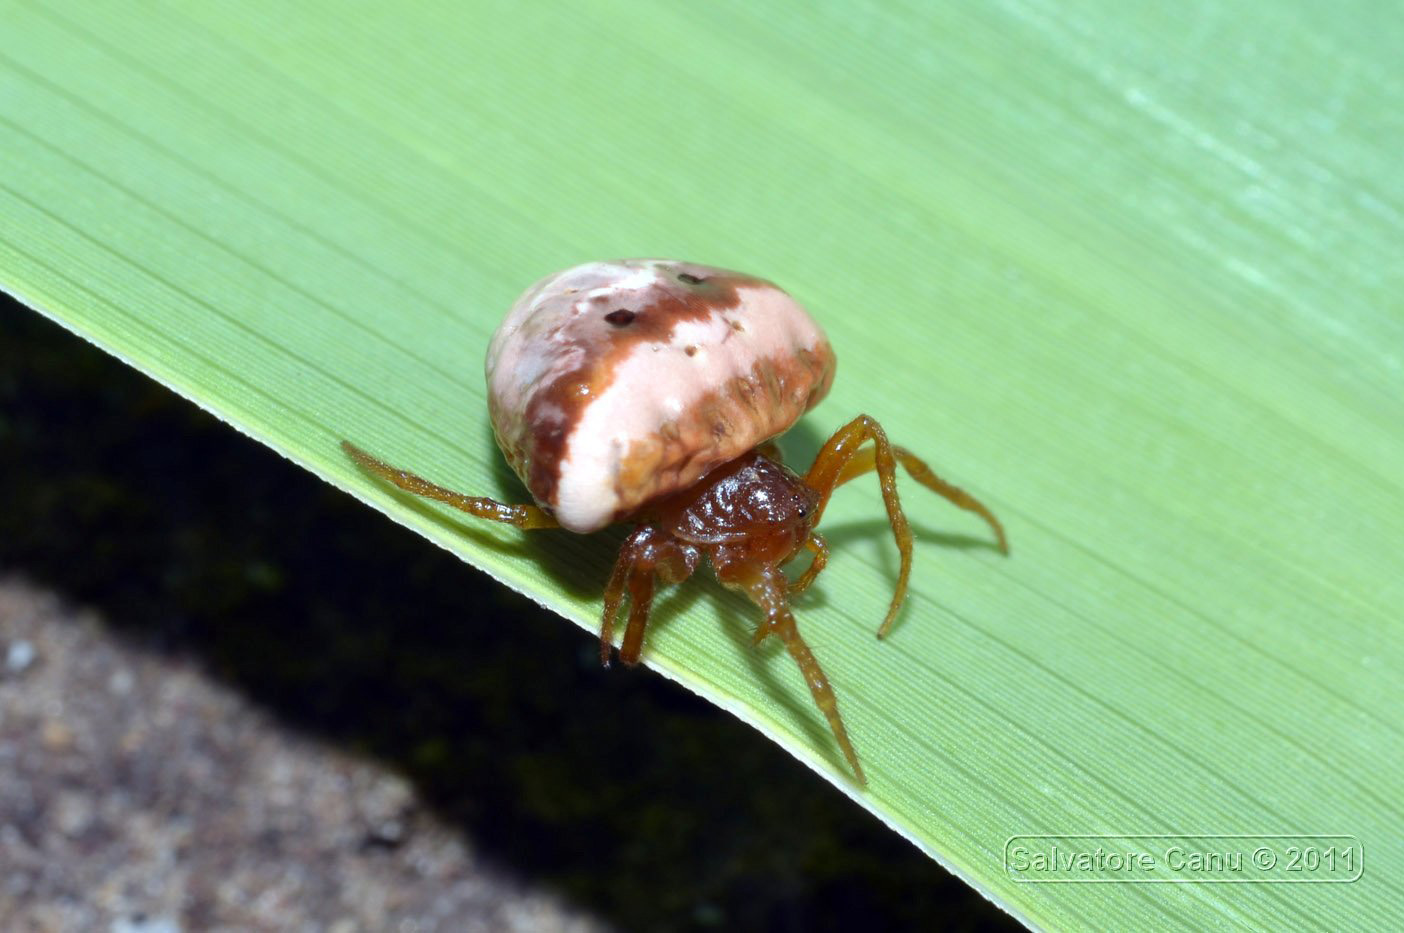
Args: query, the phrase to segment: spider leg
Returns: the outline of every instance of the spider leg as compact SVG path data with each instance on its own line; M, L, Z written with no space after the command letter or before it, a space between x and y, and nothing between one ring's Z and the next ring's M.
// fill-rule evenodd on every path
M743 589L765 614L756 634L756 644L773 634L780 638L787 651L798 665L815 703L826 719L834 736L860 785L866 785L866 778L847 734L838 710L835 693L817 660L801 636L788 604L784 576L776 567L768 567L742 584Z
M626 540L615 563L604 593L604 603L600 637L600 657L602 666L609 667L613 642L615 624L618 612L627 594L626 586L633 561L632 547L636 538L643 529L639 529Z
M639 661L656 582L675 583L686 579L697 567L698 555L695 549L680 544L670 536L653 527L643 526L635 530L625 541L606 587L601 630L600 656L602 664L608 668L615 624L626 595L631 604L624 636L619 653L620 660L627 665L635 665Z
M895 461L891 444L879 424L868 415L860 415L833 435L821 449L803 481L820 496L812 523L816 527L835 488L840 484L845 468L867 441L873 441L873 456L888 517L900 555L899 576L888 612L877 633L879 638L885 637L906 596L912 560L912 535L897 494L895 476Z
M823 537L817 532L811 532L804 545L805 548L813 553L813 560L800 577L787 585L787 594L793 596L803 592L811 584L827 564L829 553L827 545Z
M437 485L411 472L394 467L364 451L344 439L340 446L362 468L405 491L444 503L479 518L513 525L524 530L555 528L560 527L551 515L535 505L514 505L502 503L490 498L468 496Z
M892 445L892 454L913 479L945 498L958 508L977 514L986 521L995 535L999 550L1007 556L1009 549L1004 531L1000 522L986 506L968 492L936 475L925 462L908 450L898 445ZM871 471L876 467L875 448L862 448L846 463L835 482L835 488Z
M886 636L905 598L909 581L912 555L912 535L898 498L895 483L895 464L900 461L912 477L958 506L981 515L991 524L1002 552L1008 553L1007 542L1001 525L989 510L975 498L937 476L925 463L905 449L891 445L880 425L869 416L860 415L833 435L820 451L805 478L805 483L819 494L820 498L813 521L816 526L835 488L876 468L885 504L901 558L898 580L888 612L877 633L879 639ZM874 443L870 449L862 447L869 439Z

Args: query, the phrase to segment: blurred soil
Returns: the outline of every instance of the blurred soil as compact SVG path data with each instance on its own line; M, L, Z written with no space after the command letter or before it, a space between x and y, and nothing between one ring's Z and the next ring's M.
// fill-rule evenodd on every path
M131 933L192 929L464 930L600 930L585 911L484 863L463 834L424 809L409 782L386 769L285 729L236 693L210 680L190 660L139 650L113 634L94 613L75 611L55 597L12 579L0 579L0 845L0 930L125 930Z

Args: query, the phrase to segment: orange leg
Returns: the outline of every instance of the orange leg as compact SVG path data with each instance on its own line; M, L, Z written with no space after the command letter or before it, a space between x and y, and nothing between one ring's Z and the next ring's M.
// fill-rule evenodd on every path
M696 550L651 527L639 527L626 539L606 587L601 632L600 652L602 664L608 668L616 619L626 595L630 602L630 612L619 654L621 662L631 666L637 664L641 655L643 640L651 608L656 579L666 583L677 583L685 579L695 570L699 558Z
M479 518L509 524L525 530L556 528L560 527L551 515L535 505L510 505L485 497L468 496L437 485L413 473L392 466L344 440L340 443L344 451L364 469L405 491L444 503Z
M1005 533L1000 522L986 506L969 493L937 476L926 463L906 449L898 445L892 445L892 452L896 461L901 464L913 479L945 498L959 508L977 514L986 521L995 535L999 550L1007 555L1009 551ZM840 486L871 471L876 467L875 448L862 448L846 463L835 483L835 487Z
M817 532L811 532L804 545L805 548L813 553L813 559L811 563L797 580L790 582L787 587L787 595L796 595L806 590L827 564L829 553L827 545L823 537Z
M866 784L866 778L847 734L838 710L836 696L819 663L801 636L787 602L785 577L776 567L768 567L743 582L741 586L766 615L752 638L757 645L772 634L779 637L790 655L798 665L814 701L827 720L832 732L860 785Z
M833 435L819 452L803 482L820 496L812 522L817 527L834 489L838 486L845 467L858 452L861 446L870 440L874 443L873 454L885 505L900 555L899 578L887 615L878 631L878 638L884 637L903 602L907 591L912 555L912 535L897 494L895 478L895 463L890 443L879 424L869 416L860 415Z
M880 425L869 416L860 415L833 435L820 451L803 481L820 496L812 524L817 525L832 493L842 483L876 469L886 509L900 555L899 577L888 612L876 635L881 639L887 634L906 596L912 560L912 535L897 494L895 475L896 462L900 461L913 477L961 507L975 511L991 522L1003 551L1008 552L1002 528L987 509L966 493L940 479L920 460L905 450L891 445ZM869 441L874 442L871 448L862 448Z

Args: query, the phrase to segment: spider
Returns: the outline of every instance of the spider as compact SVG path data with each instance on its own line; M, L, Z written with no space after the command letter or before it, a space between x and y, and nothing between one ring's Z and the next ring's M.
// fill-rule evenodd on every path
M527 530L560 528L585 534L621 520L633 523L605 588L600 647L602 664L609 665L617 620L629 602L619 659L628 666L639 663L655 587L685 581L707 559L720 583L747 595L762 613L752 643L777 636L795 662L860 786L867 781L839 713L834 689L798 630L789 602L811 585L828 563L829 550L817 527L835 489L875 470L900 558L898 581L877 637L886 636L908 592L913 537L896 492L896 465L925 487L987 521L1003 554L1009 551L1001 523L981 501L941 478L909 450L891 443L876 419L860 414L828 439L803 477L785 465L773 440L826 394L834 374L834 355L820 328L792 297L768 281L718 268L674 261L641 259L587 263L545 278L522 295L490 343L487 359L490 413L499 445L537 504L509 504L452 491L342 441L343 448L361 467L405 491L447 504L472 515ZM805 551L812 561L793 581L780 568Z

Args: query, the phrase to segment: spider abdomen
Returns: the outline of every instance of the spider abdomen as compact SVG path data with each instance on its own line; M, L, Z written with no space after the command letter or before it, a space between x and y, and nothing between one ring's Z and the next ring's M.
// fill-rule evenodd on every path
M547 277L523 294L493 338L487 357L490 411L496 437L507 458L539 504L551 509L562 526L578 532L593 531L696 483L702 476L785 430L826 394L834 374L834 356L821 329L790 295L766 280L708 266L664 260L639 259L588 263Z

